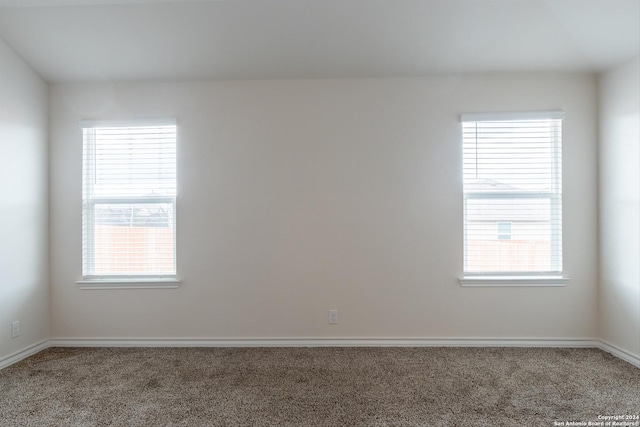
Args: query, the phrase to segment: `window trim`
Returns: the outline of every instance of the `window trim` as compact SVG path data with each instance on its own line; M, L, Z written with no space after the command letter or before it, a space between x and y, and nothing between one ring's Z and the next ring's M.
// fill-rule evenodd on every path
M181 285L182 281L176 277L176 278L159 277L155 278L149 277L143 278L119 278L88 278L74 282L83 290L95 290L118 289L178 289Z
M561 120L565 118L565 112L558 110L550 110L548 111L513 112L474 113L464 113L460 115L460 122L471 121L507 121L530 120L534 120L557 119Z
M466 287L565 287L570 279L562 276L553 276L543 275L537 276L533 274L528 274L524 276L520 275L508 275L500 276L494 274L490 275L470 275L459 278L458 280L461 286Z
M570 279L563 275L562 268L557 271L550 271L538 272L534 271L518 272L463 272L463 276L458 279L461 286L466 287L564 287ZM562 120L566 117L563 111L554 110L550 111L508 112L480 113L465 113L460 115L460 123L469 122L492 121L547 120ZM537 197L549 198L551 204L558 201L558 196L562 198L562 185L561 166L558 161L562 162L561 156L555 155L553 159L553 173L560 176L555 182L560 184L560 190L541 193L528 193L516 194L516 198ZM463 193L463 232L466 237L467 217L466 203L467 199L483 198L508 197L500 193L492 194ZM562 140L559 144L554 144L553 150L561 149ZM559 221L553 213L549 221ZM564 244L560 247L561 255L564 250ZM510 193L509 198L513 198L514 194ZM551 241L552 245L559 243ZM557 211L552 208L551 213Z
M74 281L82 289L175 289L180 287L181 283L178 274L177 249L177 223L173 228L174 274L124 275L107 275L85 274L85 246L82 242L82 258L80 280ZM176 134L176 146L178 137L177 118L156 118L152 119L110 120L83 120L79 121L80 130L115 127L139 127L174 126ZM174 215L177 207L177 196L164 196L139 198L113 197L92 198L88 201L84 200L85 182L84 162L86 158L85 149L85 139L82 135L83 162L82 169L83 212L82 219L84 228L85 218L85 203L93 205L104 203L160 203L173 204ZM89 250L93 250L93 245L91 244Z

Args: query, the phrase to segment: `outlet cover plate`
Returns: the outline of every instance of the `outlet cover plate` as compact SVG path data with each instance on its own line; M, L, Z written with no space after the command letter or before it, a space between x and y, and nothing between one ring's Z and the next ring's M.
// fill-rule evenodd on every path
M13 321L11 325L11 337L14 338L18 337L19 335L19 321Z
M338 322L338 310L336 309L332 309L330 310L329 311L329 324L337 324Z

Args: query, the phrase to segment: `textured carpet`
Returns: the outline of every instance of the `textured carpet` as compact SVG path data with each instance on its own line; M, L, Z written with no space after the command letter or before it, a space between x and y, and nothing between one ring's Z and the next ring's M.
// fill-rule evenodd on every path
M487 348L98 348L51 348L0 371L0 426L447 426L553 426L563 422L597 422L600 416L629 415L631 420L640 413L640 369L597 349Z

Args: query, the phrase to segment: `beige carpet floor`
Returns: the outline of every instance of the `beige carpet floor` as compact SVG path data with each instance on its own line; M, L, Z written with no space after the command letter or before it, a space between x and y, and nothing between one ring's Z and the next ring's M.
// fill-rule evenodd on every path
M605 416L627 416L630 424L640 413L640 369L599 350L589 349L488 348L51 348L0 371L0 426L406 426L555 426L562 422L598 422Z

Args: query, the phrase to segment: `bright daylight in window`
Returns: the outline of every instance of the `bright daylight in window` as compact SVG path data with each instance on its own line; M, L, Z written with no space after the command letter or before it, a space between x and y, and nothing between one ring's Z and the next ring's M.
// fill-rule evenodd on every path
M529 277L534 276L560 276L562 272L562 221L561 142L563 113L559 112L534 113L486 114L462 115L463 149L464 230L464 277L483 276Z
M84 280L99 279L140 279L173 278L176 274L176 124L171 119L160 121L136 123L82 122L83 140L83 275Z

